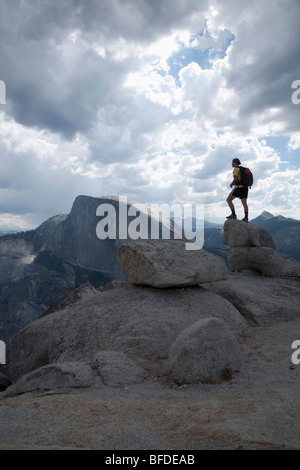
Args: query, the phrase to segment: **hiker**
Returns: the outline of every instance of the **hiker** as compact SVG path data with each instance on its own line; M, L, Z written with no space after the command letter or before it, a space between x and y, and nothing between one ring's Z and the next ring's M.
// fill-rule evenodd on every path
M231 189L234 185L235 186L227 198L227 202L232 212L230 216L226 217L228 219L237 219L233 202L232 202L236 197L241 199L245 214L245 216L242 220L248 223L248 207L247 203L248 191L248 186L244 186L238 183L241 179L241 171L239 167L241 164L240 160L237 158L232 159L233 175L233 180L230 185Z

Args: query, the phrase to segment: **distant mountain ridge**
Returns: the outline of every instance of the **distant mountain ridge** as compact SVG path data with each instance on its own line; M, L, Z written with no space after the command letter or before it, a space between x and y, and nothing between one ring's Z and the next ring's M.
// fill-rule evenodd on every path
M17 331L41 316L44 311L79 285L87 283L95 287L107 284L113 280L125 280L126 278L116 258L117 249L126 239L111 238L99 239L96 231L99 221L97 209L100 204L109 205L115 212L116 218L115 223L119 225L119 210L128 212L131 205L130 201L119 203L119 198L111 196L101 198L86 196L79 196L75 199L70 213L53 216L44 222L36 229L18 233L6 234L0 237L0 339L8 344L9 338ZM159 239L161 238L162 228L167 222L164 218L160 223ZM156 214L148 213L149 217L154 220ZM132 217L128 216L127 223L131 222Z
M288 218L280 215L279 216L275 216L264 210L261 215L251 220L251 223L260 225L267 229L272 236L276 244L277 248L276 250L279 255L289 258L294 258L300 260L300 221L292 218Z
M15 230L8 230L4 231L0 231L0 237L4 236L19 233Z
M275 216L267 211L263 211L260 215L249 222L260 225L266 228L272 236L277 246L277 251L281 256L300 260L300 221L296 219L285 217L281 215ZM208 249L215 249L219 251L219 255L223 257L222 250L226 250L229 248L222 242L223 232L223 224L204 220L204 247ZM35 234L37 229L24 232L8 231L0 232L0 237L10 238L12 236L30 238L30 234ZM38 233L47 232L49 225L49 221L55 220L59 217L67 217L65 216L55 216L42 224L38 229ZM196 228L196 219L188 220L188 225L194 231ZM181 221L172 218L176 223L180 223ZM34 240L37 240L36 235Z

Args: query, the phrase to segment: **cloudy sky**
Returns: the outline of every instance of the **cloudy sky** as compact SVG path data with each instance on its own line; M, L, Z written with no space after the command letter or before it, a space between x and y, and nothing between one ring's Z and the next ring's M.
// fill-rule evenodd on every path
M300 1L294 0L0 0L0 230L34 228L52 215L70 212L74 199L81 194L93 196L116 195L147 205L178 202L205 205L205 215L208 220L221 222L229 213L226 201L232 176L231 160L236 156L254 172L255 182L249 197L250 219L265 211L300 219L300 36ZM241 204L237 201L238 216L243 216Z

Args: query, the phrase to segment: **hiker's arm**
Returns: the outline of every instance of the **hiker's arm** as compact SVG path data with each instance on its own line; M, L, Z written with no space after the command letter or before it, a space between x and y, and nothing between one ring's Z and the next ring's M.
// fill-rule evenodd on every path
M238 179L239 178L235 175L233 180L231 184L230 183L230 187L231 187L237 184Z

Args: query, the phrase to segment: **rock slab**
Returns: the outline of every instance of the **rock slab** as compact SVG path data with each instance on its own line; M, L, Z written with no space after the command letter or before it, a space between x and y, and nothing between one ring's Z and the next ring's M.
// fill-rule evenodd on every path
M94 379L92 369L88 365L81 362L71 362L67 363L55 363L40 367L25 375L16 383L7 388L5 392L5 396L12 396L33 391L42 390L53 390L63 388L72 388L91 387L94 383Z
M240 247L244 246L263 247L269 247L275 249L276 245L272 237L268 231L264 227L254 224L232 219L230 219L225 222L224 226L223 239L223 243L231 247Z
M222 260L208 253L203 249L191 251L185 249L185 243L180 241L162 240L157 241L149 241L145 242L139 241L124 244L118 249L117 256L118 261L127 277L128 281L134 284L142 285L146 285L158 288L189 286L226 279L227 275L226 265Z
M300 278L300 264L297 260L291 259L286 259L278 255L274 251L276 245L273 239L269 233L265 228L255 224L242 222L237 220L227 220L224 225L223 243L229 245L228 260L229 265L232 271L250 270L257 274L265 276L278 277Z
M254 272L264 276L281 277L300 278L300 264L297 260L289 259L285 259L276 254L272 248L268 247L230 247L228 255L228 261L230 266L233 271L251 270Z

